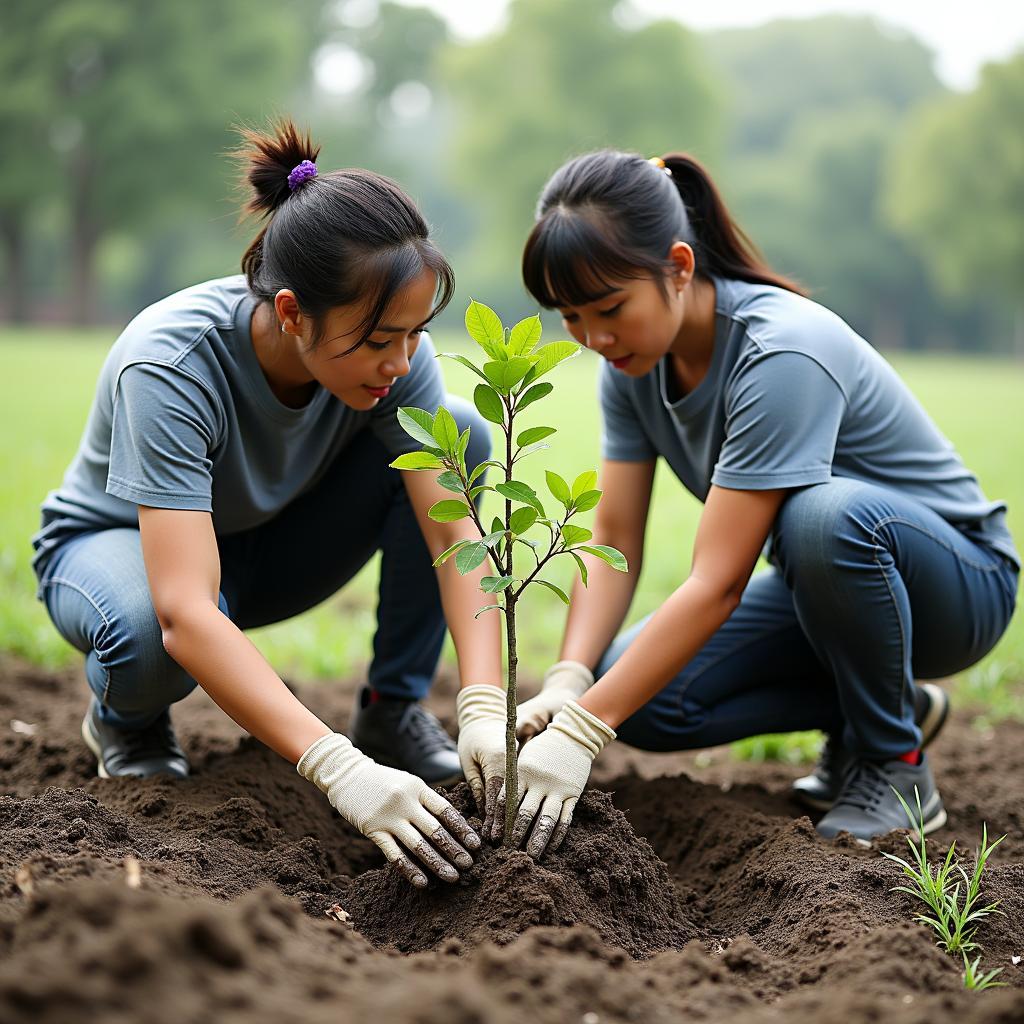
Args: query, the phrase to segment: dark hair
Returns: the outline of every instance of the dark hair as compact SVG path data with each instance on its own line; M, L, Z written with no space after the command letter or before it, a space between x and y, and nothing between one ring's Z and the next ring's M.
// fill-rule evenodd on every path
M307 133L302 134L289 119L281 119L269 133L245 126L236 128L244 142L234 153L243 174L239 185L247 198L240 216L257 215L268 221L244 253L241 266L253 294L261 301L272 302L279 289L292 289L302 312L313 320L312 348L323 342L323 316L332 308L366 301L368 312L357 328L358 338L349 351L359 347L379 323L389 303L400 290L427 268L438 278L438 298L434 315L446 306L454 292L454 272L429 237L429 228L411 199L394 181L364 169L337 170L304 179L292 191L288 174L304 160L315 162L319 152Z
M694 248L697 275L723 277L776 286L804 295L800 286L773 271L731 217L709 175L695 159L682 153L665 155L663 168L639 155L612 150L602 150L574 158L557 170L543 189L537 208L537 221L525 245L522 267L524 283L532 296L545 307L584 305L609 292L617 281L653 276L664 292L667 273L674 267L667 255L673 242L684 241Z

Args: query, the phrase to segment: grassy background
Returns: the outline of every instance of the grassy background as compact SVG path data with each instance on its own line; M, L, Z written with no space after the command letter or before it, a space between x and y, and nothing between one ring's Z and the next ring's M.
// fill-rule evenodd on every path
M112 339L111 332L0 330L0 648L42 665L55 666L74 662L79 656L60 639L35 596L28 538L37 527L39 503L49 489L56 487L78 444L101 362ZM1011 528L1018 540L1024 537L1024 419L1019 410L1024 388L1024 364L951 356L896 354L891 360L981 481L987 495L1009 502ZM303 616L250 634L281 674L315 680L343 676L366 664L374 621L376 565L373 561L344 592ZM570 479L585 469L598 468L599 420L595 386L597 359L585 353L553 371L554 394L524 414L524 426L545 424L559 428L550 448L521 463L522 477L540 489L544 469L551 468ZM700 506L661 465L657 475L646 559L629 622L650 612L685 579ZM987 718L1024 717L1024 619L1019 614L996 650L957 681L962 696L985 706ZM557 655L565 609L555 596L538 587L529 593L522 612L520 670L537 677ZM813 739L802 737L757 739L737 746L739 756L805 758L813 753ZM443 371L452 391L471 394L470 371L443 359ZM572 579L565 559L556 562L548 577L566 588ZM435 337L438 350L465 349L460 338Z

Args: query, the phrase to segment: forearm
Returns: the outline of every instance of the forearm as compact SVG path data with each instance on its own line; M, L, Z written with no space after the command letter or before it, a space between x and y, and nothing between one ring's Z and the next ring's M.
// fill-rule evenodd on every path
M479 589L482 576L493 574L493 570L487 561L480 569L464 576L459 575L452 558L437 570L444 613L456 650L462 687L478 684L501 685L503 677L501 637L503 614L493 610L473 618L480 608L492 603L499 604L498 595L483 594Z
M655 695L691 660L732 613L739 601L736 594L711 585L693 575L663 604L612 668L580 699L579 704L614 729Z
M255 647L233 623L212 604L199 604L175 616L164 625L164 644L168 652L203 688L218 705L241 727L293 764L313 742L331 731L291 693Z
M637 585L640 557L624 551L629 562L629 573L617 572L595 557L584 556L589 572L588 587L584 588L579 578L575 582L560 655L561 660L577 661L593 670L621 627L627 614ZM601 539L600 543L612 543Z

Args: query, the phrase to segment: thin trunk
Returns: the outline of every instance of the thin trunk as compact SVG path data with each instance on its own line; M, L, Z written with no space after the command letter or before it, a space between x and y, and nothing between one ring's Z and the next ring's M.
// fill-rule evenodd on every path
M15 323L26 323L29 319L27 251L23 220L15 211L9 211L0 216L0 233L2 233L5 259L7 293L6 310L8 320Z
M505 784L506 796L504 838L503 845L510 845L516 815L518 808L518 781L515 732L517 701L517 651L516 644L515 599L507 599L505 615L508 655L508 680L506 714L506 775Z
M71 320L77 324L88 325L94 323L96 310L95 297L95 255L99 232L93 217L91 160L88 152L80 151L73 163L71 176L72 180L71 219Z

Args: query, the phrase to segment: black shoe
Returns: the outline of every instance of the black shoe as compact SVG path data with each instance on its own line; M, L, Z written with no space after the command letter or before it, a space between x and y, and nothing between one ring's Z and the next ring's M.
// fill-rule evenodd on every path
M166 774L185 779L189 773L189 762L177 741L171 725L169 713L165 711L153 724L138 730L120 729L102 721L99 716L99 703L93 698L82 724L82 738L98 760L98 776L105 778L128 776L146 777L159 774Z
M379 763L406 771L418 776L432 786L451 785L463 778L457 747L435 716L417 701L380 697L371 703L369 688L363 688L359 693L349 732L353 745Z
M851 763L851 756L839 739L828 735L817 766L811 774L797 779L792 785L792 795L806 806L820 810L827 810L832 806L840 791L845 773ZM937 685L931 683L915 684L915 721L922 733L921 750L927 747L937 736L947 720L950 705L948 694Z
M924 754L919 765L911 765L899 759L885 762L857 760L849 768L840 793L832 807L817 825L817 830L824 838L832 838L842 831L851 833L860 845L870 846L872 839L896 829L918 828L916 819L919 796L924 833L929 833L945 824L947 816ZM900 794L912 811L909 816L893 789Z

